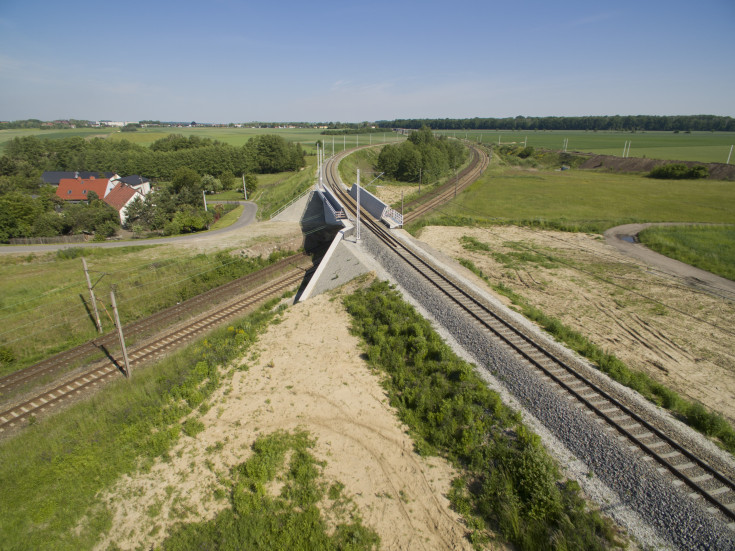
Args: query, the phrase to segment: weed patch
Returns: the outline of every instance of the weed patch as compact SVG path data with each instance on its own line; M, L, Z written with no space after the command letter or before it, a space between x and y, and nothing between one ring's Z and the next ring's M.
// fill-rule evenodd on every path
M387 374L384 383L392 406L396 407L402 420L409 426L419 454L443 454L465 473L454 482L451 494L453 506L466 517L472 533L472 541L479 544L487 539L487 528L498 532L521 549L602 549L618 545L612 525L596 512L587 509L575 482L563 482L556 466L540 444L540 439L523 425L519 414L506 407L476 374L472 366L458 358L424 319L385 282L376 283L345 298L346 309L352 315L354 331L365 340L367 357L371 365Z
M160 547L165 551L174 551L196 549L244 549L337 550L343 549L358 550L377 549L380 540L376 533L363 526L359 518L338 522L331 531L316 504L325 499L334 502L342 500L342 484L336 483L329 486L321 478L323 463L317 461L310 452L315 442L304 432L288 433L280 431L259 438L252 446L253 454L248 460L233 469L229 481L230 507L219 513L211 522L178 524ZM283 483L279 496L270 496L266 489L268 483L277 479Z

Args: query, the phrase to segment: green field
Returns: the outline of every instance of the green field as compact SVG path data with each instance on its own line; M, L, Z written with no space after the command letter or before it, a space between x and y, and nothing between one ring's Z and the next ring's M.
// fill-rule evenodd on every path
M86 138L101 137L114 140L125 140L147 146L158 140L172 134L193 135L198 137L215 139L233 145L242 145L255 135L266 134L273 134L281 136L288 141L300 143L308 153L314 152L316 141L322 140L327 147L327 154L331 154L333 142L335 153L341 152L344 148L349 149L359 144L391 142L399 141L404 138L389 131L370 135L324 136L321 129L299 128L260 128L208 127L152 127L140 129L135 132L124 132L111 128L89 128L62 130L17 129L7 130L0 130L0 156L4 152L5 144L15 137L32 136L49 139L57 139L75 136L81 136Z
M729 279L735 281L735 226L718 227L714 226L666 226L648 228L639 234L640 241L650 248L662 254Z
M529 146L558 150L563 149L564 139L568 140L567 150L607 155L622 156L625 141L631 141L629 156L655 159L726 163L731 146L735 143L735 134L727 132L694 132L690 133L656 132L564 131L535 131L521 132L477 130L475 131L440 131L438 133L488 144L509 143L521 144L525 143ZM735 165L734 153L730 163Z
M664 222L735 223L735 185L731 182L712 180L685 181L655 180L638 175L576 170L560 171L525 170L509 168L491 168L463 193L436 213L454 218L466 218L488 223L514 223L522 225L536 225L576 231L601 232L618 224L643 222Z

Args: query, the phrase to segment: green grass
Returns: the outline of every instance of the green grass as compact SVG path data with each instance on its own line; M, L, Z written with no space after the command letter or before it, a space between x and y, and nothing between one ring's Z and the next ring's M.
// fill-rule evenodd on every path
M171 448L183 432L194 434L200 429L198 420L182 422L186 416L191 416L219 386L224 374L221 369L233 359L240 356L274 318L274 300L249 316L213 333L156 365L133 373L129 381L121 379L106 386L90 399L69 407L62 413L37 422L17 435L2 442L0 449L0 531L3 549L56 550L90 549L111 525L111 513L98 501L100 493L116 482L122 474L149 469L156 458L166 458Z
M470 539L477 545L486 543L486 528L499 533L519 549L606 549L618 545L612 525L586 506L574 481L563 481L556 465L540 444L540 439L523 425L520 415L503 405L497 393L491 391L470 365L457 357L426 321L385 282L375 282L370 287L345 298L346 309L352 315L354 331L365 340L365 352L371 365L385 374L384 384L392 406L398 409L401 420L409 426L417 451L423 455L442 454L464 473L453 483L450 497L454 508L464 516L472 532Z
M728 421L718 413L709 411L700 403L686 400L673 391L642 372L631 369L617 357L604 351L582 334L566 326L558 319L547 315L502 283L496 284L469 260L460 258L460 263L483 279L497 292L509 298L514 305L518 307L522 314L539 325L555 338L588 359L602 371L618 382L636 391L651 402L670 411L685 423L715 440L718 444L729 452L735 454L735 431Z
M564 138L568 139L568 151L586 152L605 155L622 155L624 143L631 140L630 156L657 159L726 163L731 146L735 141L735 133L727 132L693 132L689 134L682 132L676 134L672 132L632 132L590 131L539 131L519 132L483 130L479 131L439 131L439 133L464 138L466 133L468 139L487 144L497 144L499 137L502 144L513 143L522 145L526 139L528 146L558 150L562 150Z
M210 227L210 230L215 230L225 228L230 226L238 220L244 209L243 205L238 205L236 208L228 212Z
M670 222L735 223L735 186L730 182L711 180L685 181L654 180L638 175L573 170L563 171L529 171L510 168L492 168L449 204L435 211L433 219L422 221L420 225L439 224L463 225L470 224L514 224L598 233L619 224L641 222Z
M735 281L735 226L718 227L708 226L662 226L647 228L639 234L639 240L648 247L664 255Z
M181 524L174 528L160 547L163 551L188 551L192 549L216 549L341 550L369 550L378 548L380 540L375 532L363 526L359 517L327 523L317 505L326 498L325 506L339 517L347 516L340 482L329 485L323 480L322 472L326 463L317 461L310 452L316 442L304 431L292 433L279 431L258 438L252 446L253 454L248 460L233 468L228 479L223 483L230 502L228 507L222 511L211 521ZM282 483L279 495L271 496L265 486L277 480Z
M22 368L50 355L88 341L97 335L93 317L87 312L91 307L80 256L86 257L97 300L107 308L98 307L105 332L112 331L110 300L111 285L117 285L116 299L123 324L139 319L269 264L286 254L277 253L267 258L248 258L221 252L206 254L193 254L159 246L133 246L111 249L74 247L53 253L23 257L2 255L0 262L0 376Z
M258 189L252 198L258 205L258 219L267 220L273 213L310 188L315 182L316 157L307 157L307 167L298 172L286 176L282 174L277 178L266 178L258 177Z

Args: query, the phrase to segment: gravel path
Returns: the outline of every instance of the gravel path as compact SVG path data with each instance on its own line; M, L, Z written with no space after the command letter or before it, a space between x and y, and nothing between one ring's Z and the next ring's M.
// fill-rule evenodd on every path
M462 349L460 353L476 362L491 386L500 390L504 398L522 409L525 421L540 434L545 444L558 459L569 475L577 479L585 492L596 501L602 510L622 525L645 547L681 549L735 549L735 533L690 499L638 453L619 441L617 435L601 429L595 420L562 395L549 383L521 362L501 344L490 338L473 322L457 311L456 307L419 278L376 239L368 236L361 245L380 265L379 273L384 272L401 288L405 296L438 325L441 332ZM489 302L498 302L484 292Z
M650 266L691 286L701 289L714 295L735 300L735 282L655 252L638 242L637 236L642 230L652 226L681 225L676 223L642 223L638 224L627 224L611 228L604 232L606 242L621 252L644 262Z

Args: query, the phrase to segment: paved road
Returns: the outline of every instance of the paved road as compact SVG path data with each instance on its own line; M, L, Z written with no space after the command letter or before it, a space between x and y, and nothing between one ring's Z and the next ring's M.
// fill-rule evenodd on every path
M668 275L672 276L682 281L687 285L701 289L709 293L735 301L735 282L657 253L638 242L637 235L645 228L656 225L682 225L674 223L643 223L641 224L627 224L608 229L604 234L606 242L625 254L641 261Z
M0 245L0 254L24 254L36 252L45 252L74 247L91 247L112 248L136 245L153 245L177 242L195 241L202 238L207 238L217 235L233 233L254 222L257 211L257 204L247 201L238 201L244 208L242 213L238 220L228 227L210 231L162 238L126 240L124 241L68 243L44 245ZM216 204L215 200L208 204Z

